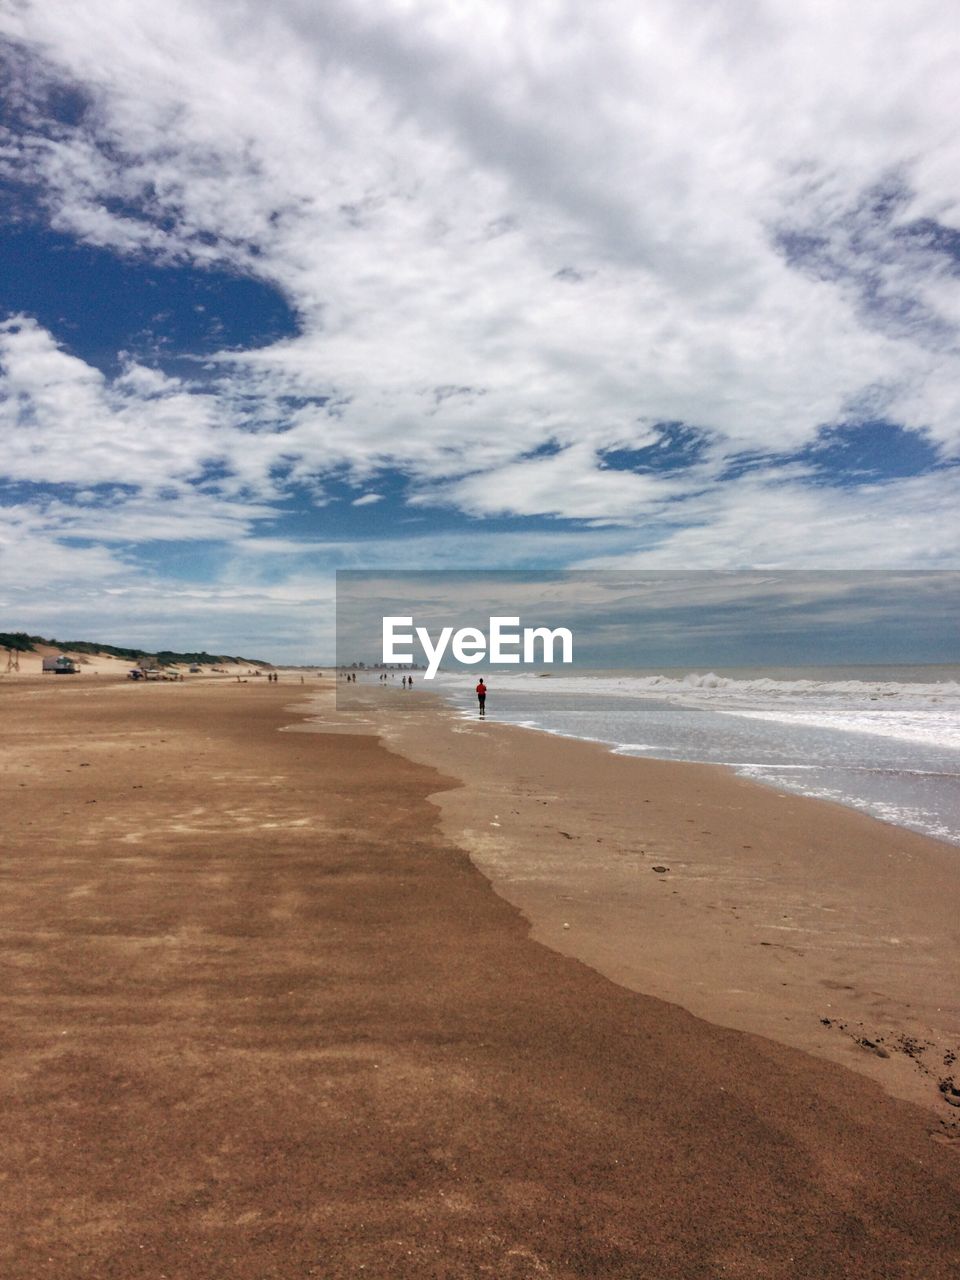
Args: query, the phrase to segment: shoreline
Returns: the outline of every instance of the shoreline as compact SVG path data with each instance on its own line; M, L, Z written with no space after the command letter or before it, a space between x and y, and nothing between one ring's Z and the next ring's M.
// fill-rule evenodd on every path
M795 797L859 814L883 825L913 834L937 844L960 851L960 836L955 840L884 817L850 801L812 794L765 777L739 772L746 766L723 762L701 761L693 759L650 755L633 755L620 744L613 743L609 740L570 734L536 725L496 721L491 716L490 724L499 723L502 728L540 734L603 749L612 756L683 766L689 765L719 770L729 776L737 777L750 784L787 797ZM473 717L463 716L468 720Z
M532 937L560 953L577 958L628 989L669 1001L715 1024L762 1035L853 1069L898 1097L929 1108L950 1132L960 1132L960 1109L947 1103L941 1080L960 1085L960 968L956 921L960 919L960 863L955 845L891 824L836 802L778 789L721 765L617 755L607 745L514 725L464 718L438 695L358 687L341 709L403 756L455 775L461 788L434 795L446 836L464 847L498 893L528 916Z
M857 811L880 821L960 849L960 812L955 816L952 830L942 819L930 819L927 826L901 819L903 814L910 815L914 809L899 810L900 820L890 817L890 802L859 796L820 793L792 785L785 779L768 776L772 773L806 770L806 765L772 761L752 763L674 755L657 754L658 748L636 752L635 744L612 737L603 737L555 728L527 720L502 720L497 722L506 726L603 746L612 754L682 764L709 764L726 769L750 781L786 794L803 796ZM651 695L632 699L637 708L669 708L671 712L686 711L728 719L735 724L758 723L773 725L784 731L812 729L829 733L839 732L868 739L875 737L887 748L892 741L910 749L934 747L957 755L957 765L960 770L960 753L955 745L945 744L934 739L895 735L862 727L841 730L835 725L785 719L770 715L740 714L720 706L695 705L687 706L668 697ZM472 705L465 708L453 702L440 690L428 690L431 694L469 720L474 718ZM823 771L858 772L863 766L834 761L818 767ZM926 776L959 778L960 773L921 770L905 765L903 775L919 773ZM882 771L896 771L900 767L892 763L873 766ZM517 687L510 686L507 694L517 693Z

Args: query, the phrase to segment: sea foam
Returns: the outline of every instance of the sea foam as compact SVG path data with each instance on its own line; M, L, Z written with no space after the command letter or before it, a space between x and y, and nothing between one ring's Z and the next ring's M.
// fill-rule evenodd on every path
M569 675L543 681L535 674L504 674L496 672L495 685L498 690L532 693L535 688L553 695L583 695L646 699L747 718L875 735L920 744L960 749L960 681L927 682L793 679L783 680L767 677L741 679L709 673L692 672L681 677L662 675Z

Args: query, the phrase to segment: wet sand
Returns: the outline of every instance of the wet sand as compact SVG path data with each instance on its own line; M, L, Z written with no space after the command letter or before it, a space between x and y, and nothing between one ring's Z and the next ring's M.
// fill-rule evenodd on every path
M960 1094L940 1087L960 1075L960 849L873 819L846 807L774 791L721 767L615 756L602 746L460 717L432 696L368 690L351 695L358 710L400 753L456 775L462 786L437 796L447 837L464 846L499 891L531 919L534 937L637 991L667 999L713 1022L768 1036L860 1071L895 1095L932 1108L950 1134L960 1131Z
M708 1024L673 1004L635 993L531 938L525 918L498 895L442 827L436 803L456 781L387 749L355 717L324 710L337 733L282 733L300 691L282 683L46 687L24 681L0 688L0 798L5 851L0 909L3 1033L0 1274L13 1280L53 1278L479 1277L952 1277L960 1264L960 1152L931 1110L891 1098L865 1077L768 1039Z

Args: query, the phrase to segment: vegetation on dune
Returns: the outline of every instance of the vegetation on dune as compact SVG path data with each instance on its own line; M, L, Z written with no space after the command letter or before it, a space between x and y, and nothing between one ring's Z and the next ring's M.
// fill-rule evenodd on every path
M257 659L245 658L240 656L216 655L203 651L196 652L158 651L154 653L138 648L131 648L86 641L61 641L23 632L7 633L0 632L0 647L17 652L36 652L36 645L45 645L69 652L85 654L105 654L133 662L148 658L155 660L160 665L170 665L174 664L211 665L221 663L249 663L259 665L268 665Z
M32 637L23 632L11 633L0 633L0 646L9 650L21 652L35 652L35 643L42 642L40 637Z

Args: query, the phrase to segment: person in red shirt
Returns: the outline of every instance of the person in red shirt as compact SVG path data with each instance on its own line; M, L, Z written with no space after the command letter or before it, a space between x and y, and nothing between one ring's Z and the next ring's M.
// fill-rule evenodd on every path
M476 688L476 693L478 698L479 708L479 714L480 718L485 718L485 702L487 689L482 676Z

